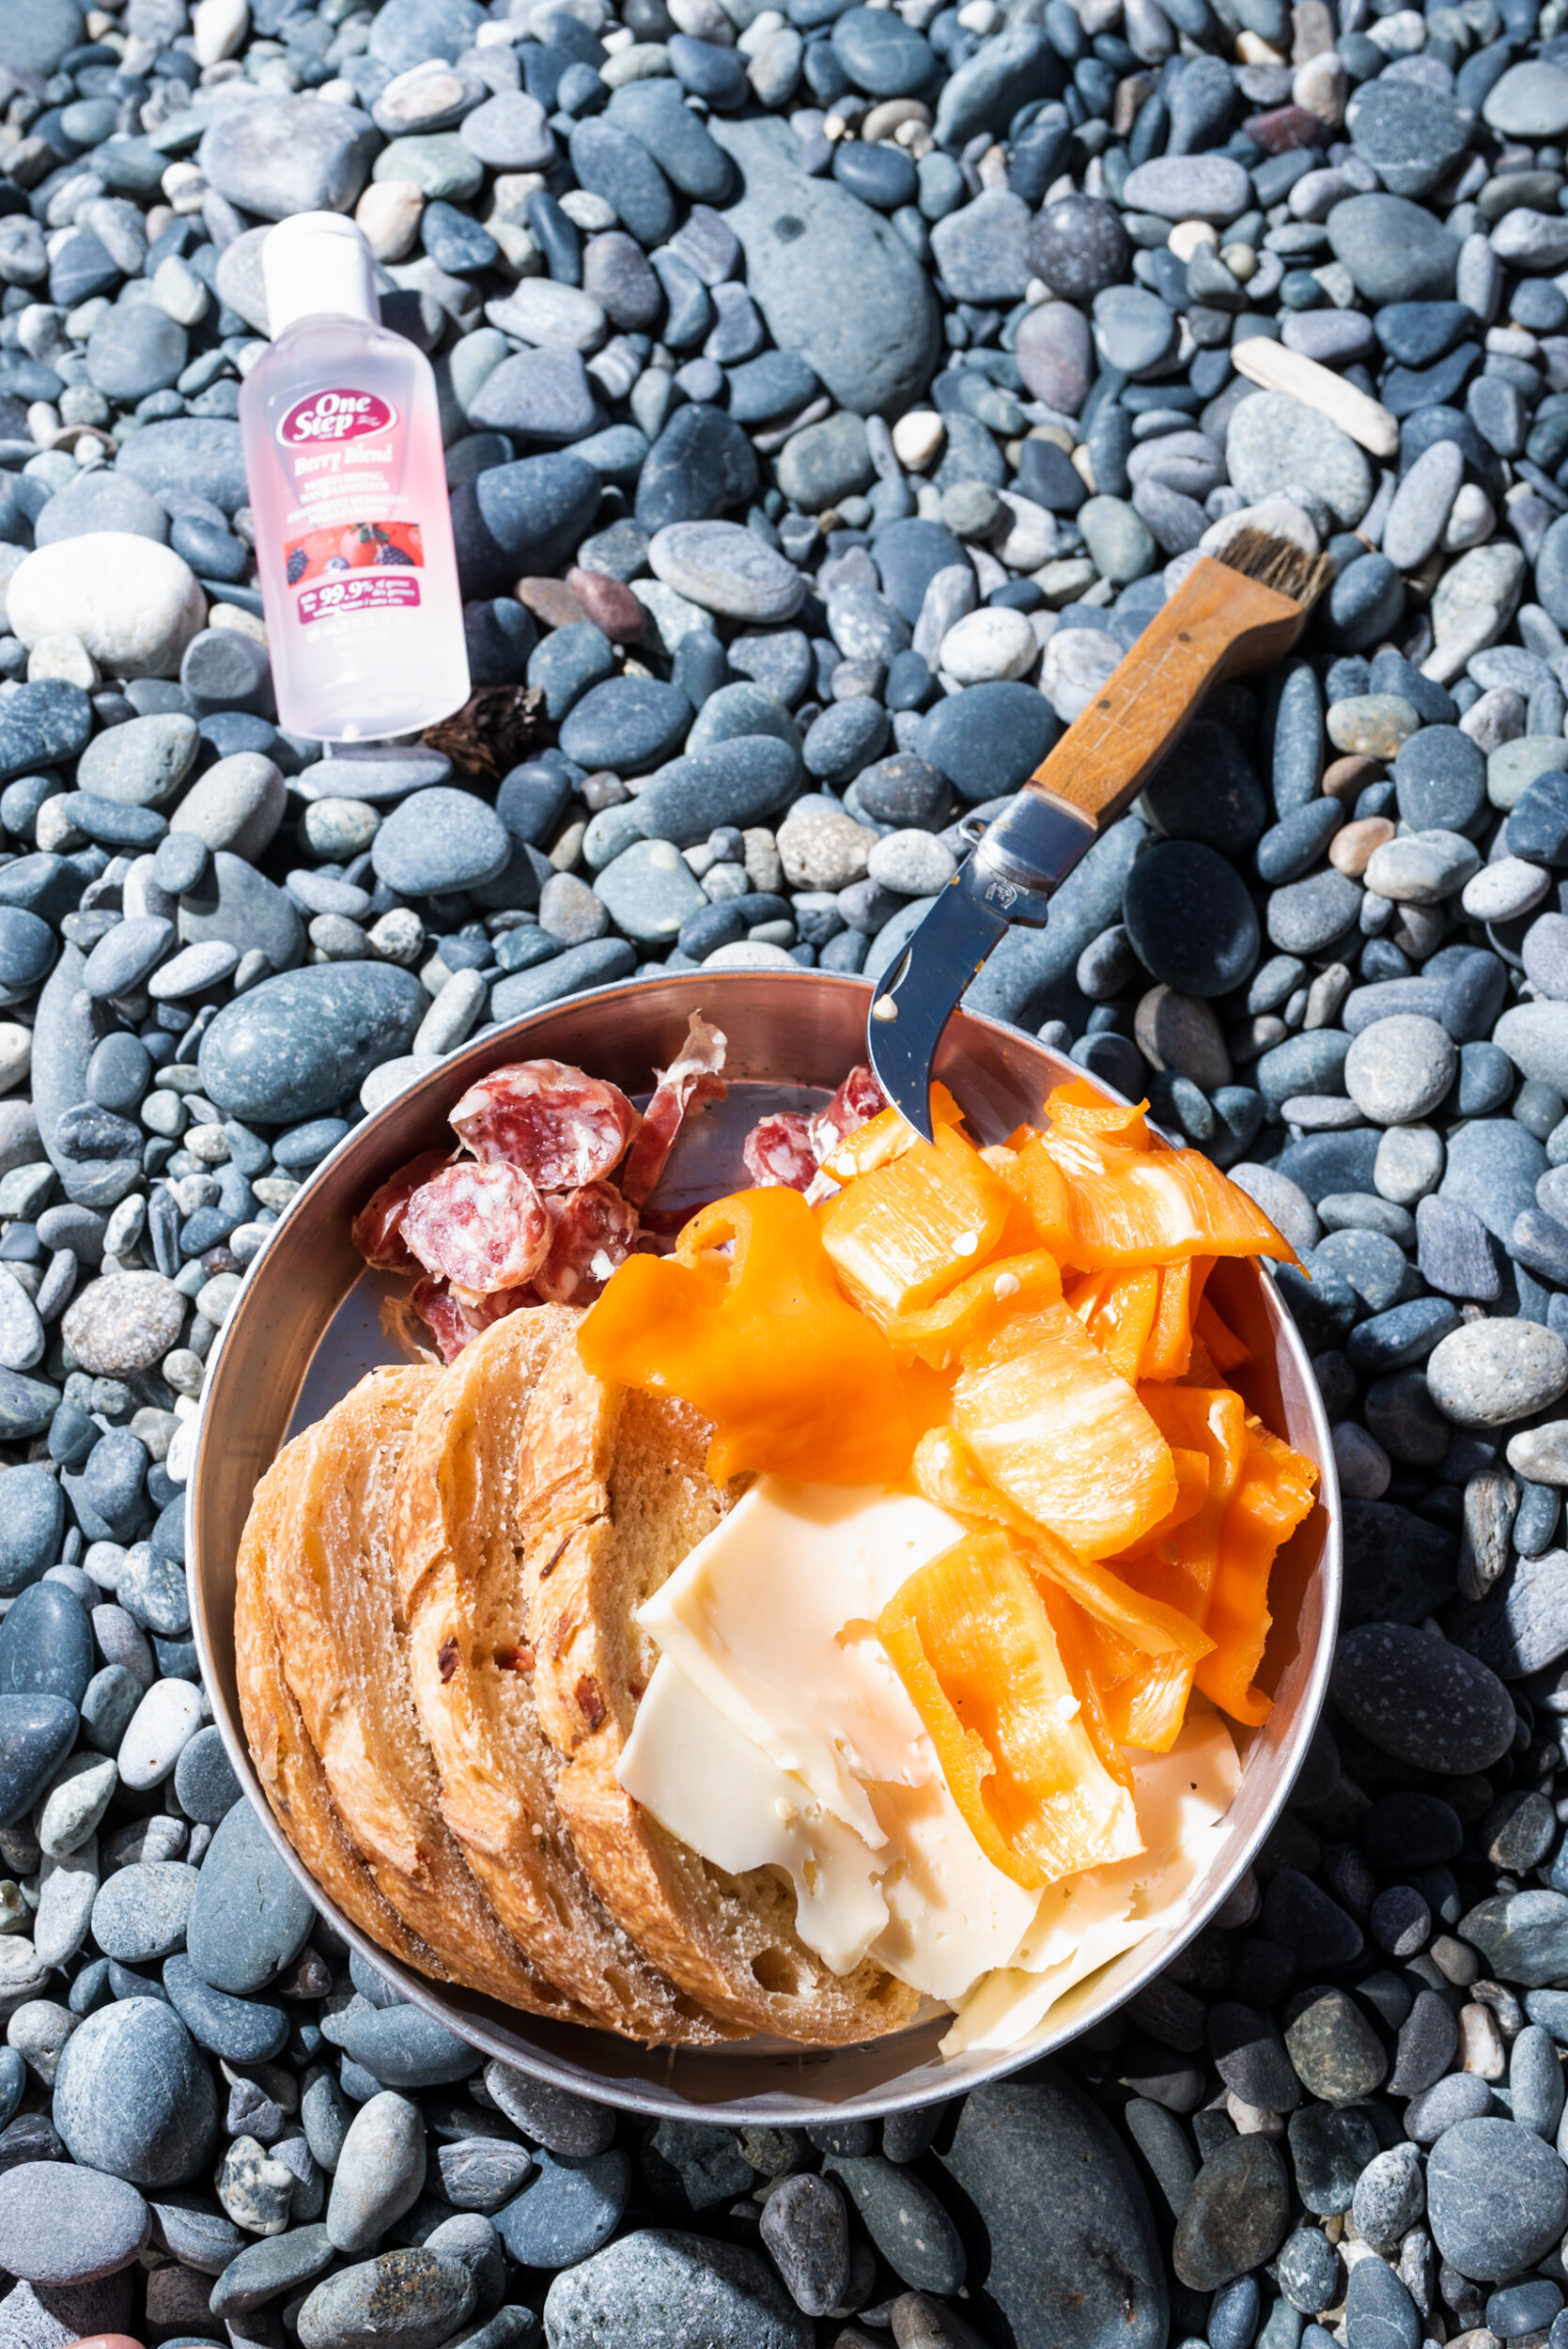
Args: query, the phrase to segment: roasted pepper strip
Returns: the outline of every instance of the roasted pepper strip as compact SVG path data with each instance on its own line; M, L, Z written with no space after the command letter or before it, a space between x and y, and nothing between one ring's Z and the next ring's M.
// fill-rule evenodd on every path
M701 1211L681 1232L675 1259L632 1255L615 1272L578 1330L580 1353L588 1369L603 1378L682 1396L715 1425L707 1472L721 1484L746 1469L827 1484L887 1483L908 1471L913 1435L892 1348L873 1323L850 1305L838 1289L811 1210L798 1192L781 1185L735 1195Z
M1130 1383L1136 1382L1155 1327L1165 1275L1151 1268L1131 1272L1093 1275L1070 1294L1066 1300L1112 1366Z
M1090 1141L1140 1151L1151 1150L1155 1139L1146 1122L1147 1099L1136 1105L1108 1101L1095 1086L1081 1079L1053 1089L1047 1098L1044 1111L1054 1132L1074 1134Z
M879 1320L924 1308L988 1259L1008 1218L1009 1193L968 1142L952 1126L942 1126L933 1145L919 1142L898 1158L858 1178L819 1209L821 1239L840 1279L861 1308Z
M993 1524L1011 1533L1023 1546L1026 1562L1039 1579L1060 1586L1090 1616L1118 1635L1132 1651L1154 1657L1173 1649L1194 1663L1212 1645L1203 1632L1186 1616L1135 1590L1102 1563L1089 1563L986 1481L962 1441L946 1426L929 1429L916 1444L912 1471L917 1489L935 1504L981 1527ZM1206 1490L1206 1464L1199 1455L1172 1455L1178 1465L1198 1460ZM1188 1466L1186 1491L1190 1494L1195 1474ZM1202 1491L1192 1498L1194 1509L1201 1504Z
M1102 1151L1103 1169L1067 1164L1071 1231L1061 1252L1063 1263L1086 1270L1169 1265L1185 1257L1265 1255L1295 1263L1294 1251L1251 1199L1196 1151L1152 1150L1140 1154L1117 1150L1113 1157ZM1077 1137L1067 1138L1077 1155Z
M909 1578L882 1610L877 1630L935 1744L948 1787L977 1840L997 1867L1026 1888L1042 1887L1066 1875L1136 1854L1142 1847L1131 1799L1108 1773L1084 1723L1041 1596L1003 1534L971 1534Z
M920 1135L896 1108L891 1106L844 1136L822 1164L823 1171L843 1186L905 1154L920 1141ZM930 1090L930 1108L934 1127L958 1126L964 1114L946 1087L935 1081Z
M1063 1302L1031 1315L1019 1335L1023 1349L962 1372L954 1388L954 1424L988 1478L1031 1516L1088 1559L1128 1548L1168 1515L1178 1494L1169 1445L1129 1385L1111 1366Z
M1216 1646L1197 1666L1197 1685L1213 1702L1240 1722L1257 1724L1267 1719L1273 1702L1253 1685L1272 1620L1267 1604L1268 1580L1278 1550L1312 1511L1316 1476L1315 1467L1248 1415L1249 1448L1220 1531L1217 1567L1206 1617Z
M1041 1249L1022 1256L992 1259L983 1269L969 1276L931 1306L887 1317L882 1327L898 1358L919 1360L937 1372L948 1368L964 1351L983 1343L1020 1313L1052 1303L1061 1296L1061 1275L1054 1257Z
M1201 1303L1203 1288L1215 1260L1202 1256L1161 1268L1158 1304L1137 1376L1142 1379L1164 1380L1186 1377L1190 1363L1194 1315Z

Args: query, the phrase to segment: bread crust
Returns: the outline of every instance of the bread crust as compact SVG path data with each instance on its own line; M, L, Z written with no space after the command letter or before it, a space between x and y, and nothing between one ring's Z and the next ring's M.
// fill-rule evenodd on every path
M257 1486L238 1554L235 1611L236 1672L241 1719L256 1772L271 1808L320 1892L368 1937L412 1968L440 1982L452 1980L445 1964L403 1923L349 1841L334 1810L323 1770L283 1675L264 1586L267 1549L276 1541L303 1438L282 1452Z
M284 1678L319 1760L338 1819L384 1898L409 1929L436 1952L450 1979L513 2005L563 2020L593 2020L592 2012L509 1936L476 1881L442 1815L435 1769L413 1701L404 1643L394 1610L390 1523L394 1479L411 1429L440 1374L427 1368L373 1371L301 1439L284 1506L264 1552L264 1584Z
M522 1426L521 1585L535 1657L537 1715L566 1762L556 1794L582 1863L625 1930L696 1999L744 2030L822 2046L857 2044L903 2027L914 2017L919 1997L869 1959L839 1977L797 1935L795 1889L782 1871L764 1867L735 1877L712 1866L662 1828L621 1785L616 1767L658 1654L634 1611L718 1523L739 1491L720 1491L704 1466L712 1429L676 1399L609 1389L583 1367L574 1340L557 1346L536 1382Z
M536 1392L562 1349L575 1353L575 1312L543 1305L518 1312L492 1327L458 1357L426 1401L398 1470L393 1514L396 1588L405 1618L414 1698L438 1766L443 1815L492 1904L519 1941L597 2011L597 2019L624 2035L652 2042L711 2046L737 2034L645 1953L596 1890L556 1801L561 1763L540 1722L518 1553L519 1510L531 1455L521 1438ZM583 1496L569 1481L551 1499L557 1515L575 1525Z

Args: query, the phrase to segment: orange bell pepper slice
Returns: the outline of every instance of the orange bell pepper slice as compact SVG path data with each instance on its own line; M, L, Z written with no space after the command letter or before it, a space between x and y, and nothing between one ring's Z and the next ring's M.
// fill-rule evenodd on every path
M1253 1684L1272 1620L1267 1604L1268 1580L1278 1550L1312 1511L1317 1476L1315 1466L1248 1415L1249 1448L1220 1531L1217 1566L1206 1620L1216 1646L1197 1666L1197 1685L1215 1703L1240 1722L1257 1724L1267 1719L1273 1702Z
M1201 1304L1203 1288L1215 1260L1201 1256L1161 1268L1158 1305L1137 1374L1140 1379L1156 1380L1173 1379L1187 1376L1190 1364L1193 1330L1193 1316Z
M1250 1359L1250 1349L1223 1320L1206 1296L1198 1306L1193 1317L1193 1335L1203 1342L1210 1361L1221 1374L1227 1374L1240 1367Z
M1038 1245L1060 1256L1071 1237L1070 1199L1065 1176L1046 1147L1042 1137L1030 1128L1019 1128L1009 1143L983 1152L986 1161L1013 1194L1014 1207L1003 1243L1008 1252ZM1015 1237L1025 1230L1031 1236L1025 1239Z
M1167 1265L1186 1257L1265 1255L1295 1263L1294 1251L1252 1201L1197 1151L1158 1150L1139 1154L1118 1151L1115 1162L1069 1173L1070 1234L1061 1251L1063 1263L1086 1270Z
M1027 1563L1039 1580L1059 1586L1087 1614L1118 1635L1132 1651L1153 1656L1174 1649L1195 1663L1212 1645L1204 1633L1187 1617L1133 1589L1102 1563L1090 1563L986 1482L967 1448L950 1427L930 1428L917 1442L911 1470L916 1489L936 1505L980 1527L1000 1526L1023 1545ZM1192 1497L1192 1509L1200 1505L1207 1484L1207 1463L1198 1454L1172 1455L1178 1465L1196 1462L1203 1482ZM1188 1466L1184 1499L1196 1481Z
M632 1254L617 1269L578 1330L579 1351L588 1370L606 1379L681 1396L714 1424L707 1471L720 1484L746 1470L827 1484L888 1483L907 1472L914 1440L897 1367L886 1338L839 1291L813 1214L799 1192L778 1186L739 1193L704 1209L684 1227L674 1259Z
M1156 1139L1147 1124L1148 1100L1133 1105L1110 1101L1084 1079L1055 1088L1048 1097L1044 1108L1053 1132L1143 1152L1154 1148Z
M828 1158L822 1161L822 1170L843 1186L905 1154L920 1141L920 1135L896 1108L891 1106L844 1136ZM935 1081L930 1088L930 1108L934 1127L958 1126L964 1114L946 1086Z
M1021 1349L967 1368L955 1383L953 1423L988 1478L1030 1516L1088 1559L1128 1548L1170 1512L1178 1492L1169 1444L1126 1379L1116 1372L1064 1302L1031 1315L1018 1335Z
M943 1126L933 1145L918 1141L901 1156L860 1177L822 1205L818 1212L822 1243L846 1288L862 1310L879 1320L924 1308L988 1259L1007 1220L1009 1193L969 1143L952 1126Z
M1041 1595L1002 1533L971 1534L908 1579L879 1614L877 1630L936 1747L947 1784L968 1825L995 1866L1025 1888L1041 1888L1068 1874L1137 1854L1142 1845L1131 1799L1106 1769L1084 1722Z
M1053 1256L1041 1249L1025 1254L995 1258L927 1307L888 1316L882 1325L898 1358L911 1357L940 1372L1011 1322L1019 1314L1055 1301L1062 1294L1061 1273Z
M1130 1383L1135 1383L1155 1327L1164 1274L1152 1268L1126 1273L1107 1273L1092 1276L1067 1298L1067 1301L1112 1365Z

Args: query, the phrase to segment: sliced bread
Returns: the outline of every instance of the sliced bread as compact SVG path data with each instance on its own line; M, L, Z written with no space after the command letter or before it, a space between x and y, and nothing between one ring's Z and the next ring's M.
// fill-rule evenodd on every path
M712 1430L684 1404L647 1393L613 1390L586 1372L568 1326L540 1366L513 1439L519 1459L515 1536L485 1542L463 1529L457 1555L474 1620L525 1626L536 1713L564 1761L556 1794L581 1861L614 1917L635 1942L694 1999L741 2030L821 2045L859 2043L904 2026L919 2007L917 1995L868 1959L839 1977L796 1934L796 1890L783 1871L764 1867L733 1876L709 1864L663 1828L622 1788L615 1768L658 1655L634 1612L719 1521L735 1495L719 1490L703 1465ZM457 1683L431 1685L427 1665L442 1651L438 1613L415 1646L421 1705L433 1712ZM480 1417L490 1416L489 1364L474 1363Z
M300 1438L279 1455L256 1488L237 1560L235 1635L239 1703L250 1750L267 1799L299 1857L320 1890L345 1917L380 1946L434 1980L451 1980L443 1961L411 1931L381 1892L344 1830L319 1761L283 1674L265 1589L266 1554L276 1545L288 1501L288 1486L306 1438Z
M438 1954L452 1980L533 2012L569 2020L591 2021L593 2015L512 1939L471 1873L442 1815L435 1770L413 1702L402 1636L395 1618L390 1527L394 1480L411 1428L441 1375L430 1368L374 1371L302 1439L283 1509L265 1550L265 1590L285 1679L320 1761L337 1815L385 1899L410 1929Z
M401 1461L393 1513L395 1568L417 1707L439 1770L442 1813L493 1905L520 1943L623 2035L652 2041L709 2045L737 2034L638 1947L585 1873L555 1799L561 1761L539 1721L519 1549L519 1514L533 1457L523 1435L538 1383L561 1351L575 1353L576 1312L543 1305L511 1314L469 1346L442 1376L426 1402ZM582 1499L574 1489L561 1493L558 1507L574 1515Z

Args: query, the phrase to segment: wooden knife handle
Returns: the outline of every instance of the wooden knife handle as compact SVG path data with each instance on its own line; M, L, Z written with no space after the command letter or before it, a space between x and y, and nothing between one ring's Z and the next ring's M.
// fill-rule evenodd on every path
M1210 687L1223 677L1271 664L1293 647L1307 615L1294 600L1212 558L1203 557L1152 618L1102 689L1046 758L1027 786L1066 801L1099 828L1121 815L1192 719Z

